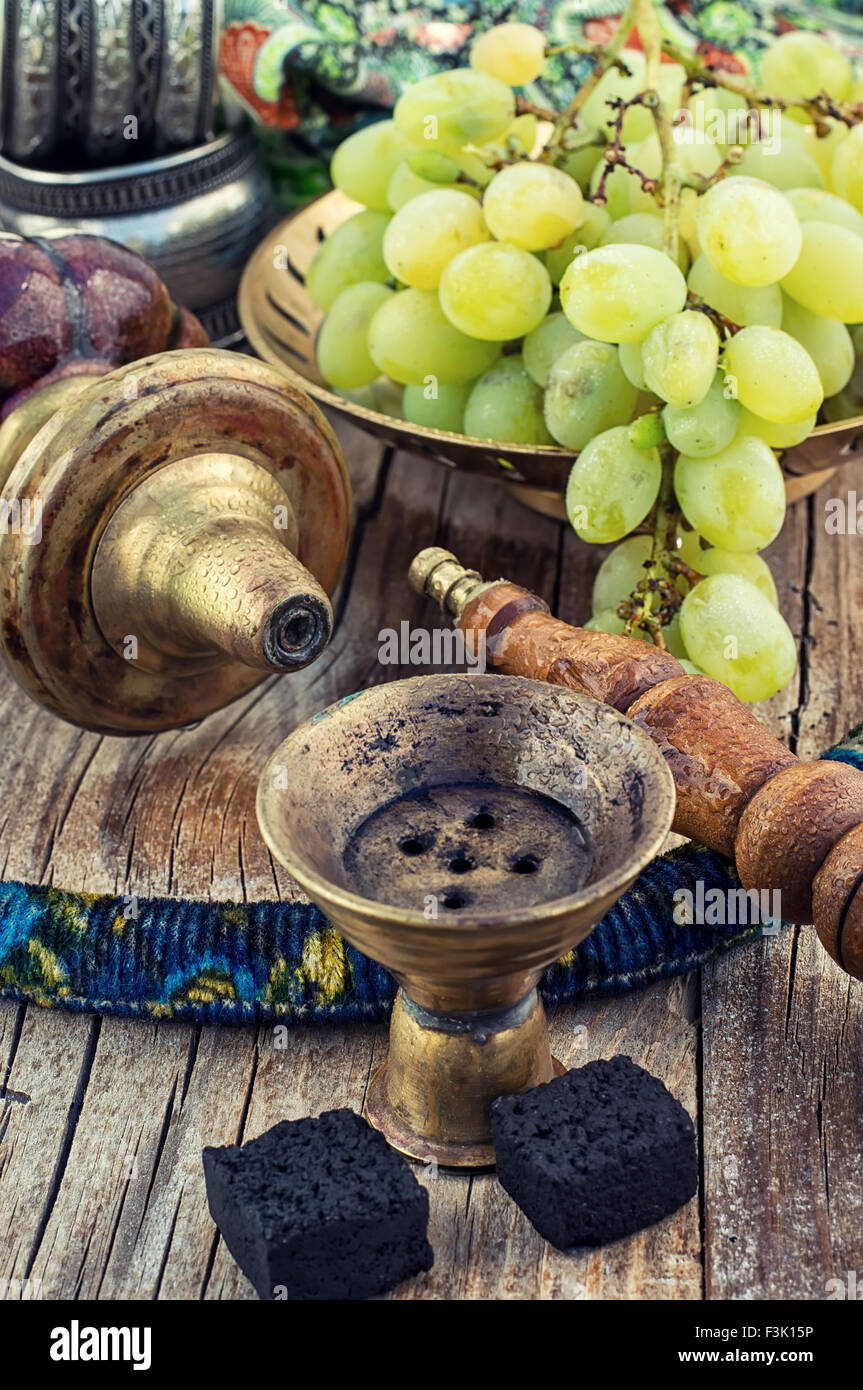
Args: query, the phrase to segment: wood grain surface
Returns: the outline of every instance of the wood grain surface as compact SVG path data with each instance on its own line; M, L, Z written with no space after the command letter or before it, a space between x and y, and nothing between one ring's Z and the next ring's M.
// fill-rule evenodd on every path
M743 948L689 976L623 997L559 1008L552 1019L553 1049L569 1066L622 1051L663 1079L693 1115L699 1137L703 1181L689 1206L648 1231L599 1251L564 1255L546 1245L492 1177L421 1173L430 1195L434 1270L397 1288L392 1298L583 1299L825 1298L827 1280L863 1268L863 991L831 962L807 927ZM581 545L565 527L524 510L501 490L416 457L391 453L348 426L339 426L356 490L357 524L331 648L311 670L270 683L196 728L128 741L78 732L41 711L0 675L0 860L3 875L92 891L222 898L289 897L298 892L263 847L254 816L255 779L265 758L294 723L354 689L407 674L378 662L378 632L403 620L437 626L441 619L406 588L407 565L421 545L443 543L490 578L504 575L541 593L560 616L575 622L589 616L590 584L602 553ZM237 1029L85 1017L0 1001L0 1296L17 1297L13 1280L40 1279L43 1298L157 1299L247 1299L256 1297L217 1235L206 1208L200 1149L253 1137L276 1122L344 1105L360 1110L369 1076L386 1048L386 1029L368 1026L299 1028L280 1049L272 1028ZM818 754L863 714L863 537L826 535L824 498L863 484L860 471L851 469L792 511L770 557L784 610L801 645L800 671L789 689L761 709L773 730L804 758Z

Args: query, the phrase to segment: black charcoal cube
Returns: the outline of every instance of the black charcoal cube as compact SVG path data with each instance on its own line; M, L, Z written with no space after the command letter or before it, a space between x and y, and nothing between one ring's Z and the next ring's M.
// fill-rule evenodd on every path
M673 1213L696 1193L698 1180L694 1127L688 1113L659 1080L623 1056L586 1064L525 1093L499 1097L490 1108L499 1181L544 1238L559 1249L600 1246L632 1234Z
M282 1122L245 1145L203 1149L203 1159L209 1210L232 1255L264 1300L360 1300L387 1291L404 1279L431 1268L434 1256L427 1239L429 1197L406 1163L356 1112L341 1108L313 1118Z

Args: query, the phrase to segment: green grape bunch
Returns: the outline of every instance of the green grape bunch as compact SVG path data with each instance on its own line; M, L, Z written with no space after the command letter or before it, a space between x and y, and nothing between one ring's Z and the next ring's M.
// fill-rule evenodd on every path
M615 35L604 45L549 45L539 29L524 23L501 23L475 37L468 67L436 73L405 91L391 116L350 136L334 154L334 185L363 207L323 241L308 272L307 292L325 315L316 343L323 379L347 398L400 413L407 423L507 444L556 445L576 455L566 489L567 518L584 542L614 545L597 572L590 627L652 641L749 700L768 698L791 680L797 655L762 551L782 528L787 500L777 453L806 439L819 420L838 421L863 412L863 89L845 56L816 34L787 32L765 50L757 89L744 76L710 68L666 39L654 0L629 0ZM539 78L550 56L566 47L591 55L591 74L563 112L543 111L514 92ZM641 48L624 46L637 29Z

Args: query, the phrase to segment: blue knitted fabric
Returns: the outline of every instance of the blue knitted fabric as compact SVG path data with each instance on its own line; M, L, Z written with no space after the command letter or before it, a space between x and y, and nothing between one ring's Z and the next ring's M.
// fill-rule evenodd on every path
M0 995L53 1007L106 1014L238 1024L272 1021L287 1023L383 1019L389 1013L396 986L388 972L347 945L314 905L261 902L243 904L164 899L133 899L75 893L31 884L0 883ZM653 861L582 944L547 970L540 988L547 1003L554 1004L589 995L625 992L660 978L682 974L738 944L761 935L762 926L676 921L675 902L683 891L710 901L711 889L726 893L739 884L729 860L692 842ZM863 768L863 724L825 755Z

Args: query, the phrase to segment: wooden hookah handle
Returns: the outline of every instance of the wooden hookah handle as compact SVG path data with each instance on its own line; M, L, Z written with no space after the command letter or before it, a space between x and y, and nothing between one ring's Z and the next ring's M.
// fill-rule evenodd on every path
M573 627L553 617L542 599L505 580L485 583L477 572L465 570L451 553L436 548L421 552L410 569L412 587L435 599L465 633L484 646L487 661L500 671L564 685L622 710L654 739L668 761L678 791L674 830L734 859L744 889L778 893L784 920L814 923L820 939L833 958L849 973L863 980L863 774L846 764L828 759L802 764L725 685L704 675L689 675L671 654L634 639Z

